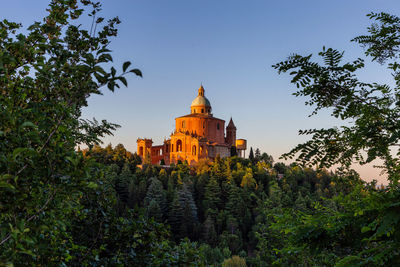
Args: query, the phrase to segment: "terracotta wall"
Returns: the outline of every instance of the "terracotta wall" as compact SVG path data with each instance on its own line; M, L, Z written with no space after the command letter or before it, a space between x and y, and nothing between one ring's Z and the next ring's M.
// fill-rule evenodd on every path
M175 119L176 125L176 132L184 132L188 131L191 135L192 132L200 136L205 137L212 142L216 142L221 144L225 143L224 131L225 127L225 121L223 120L211 117L181 117Z

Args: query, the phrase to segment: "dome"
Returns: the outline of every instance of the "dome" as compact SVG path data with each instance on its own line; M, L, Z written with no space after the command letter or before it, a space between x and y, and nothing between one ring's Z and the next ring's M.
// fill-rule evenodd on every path
M192 101L191 108L191 113L194 114L205 114L209 116L212 116L211 111L211 106L210 102L204 95L205 90L204 89L202 85L201 85L198 91L198 96Z
M191 107L192 106L206 106L210 107L211 106L210 102L206 97L199 95L192 101Z

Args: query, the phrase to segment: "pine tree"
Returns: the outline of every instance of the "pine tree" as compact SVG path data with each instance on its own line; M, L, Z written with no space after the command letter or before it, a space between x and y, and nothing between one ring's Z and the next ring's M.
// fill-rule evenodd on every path
M211 177L207 185L206 186L204 197L203 206L207 216L208 211L211 210L217 211L221 204L221 198L220 200L221 193L221 189L218 183L214 177Z
M153 200L158 206L162 214L166 214L167 209L165 192L163 188L162 183L156 178L154 177L150 179L150 184L147 190L145 199L144 200L144 204L148 207Z
M179 202L182 208L182 210L186 210L184 209L188 208L188 212L190 212L190 216L189 214L186 216L189 216L193 222L193 223L198 221L197 212L197 208L195 204L192 192L191 192L186 184L184 184L182 188L178 193L179 197Z
M151 200L147 208L147 214L148 218L154 218L154 220L158 222L162 222L162 220L163 214L159 205L155 199L154 199L152 200Z
M209 214L203 224L203 232L202 239L210 245L214 247L217 244L218 240L217 234L215 228L215 223L211 216Z
M246 204L243 200L241 194L241 189L232 183L230 186L227 204L226 205L226 210L227 210L230 217L235 218L242 224L246 215L247 209Z
M172 230L175 234L177 239L185 237L193 237L196 224L198 223L197 208L194 201L193 196L187 185L183 185L182 189L177 192L175 192L173 200L171 204L170 209L168 215L168 222L171 226Z
M178 198L178 193L174 190L173 198L172 202L169 208L168 217L168 222L171 227L172 232L174 233L176 238L180 230L181 222L183 214L182 210L183 211Z

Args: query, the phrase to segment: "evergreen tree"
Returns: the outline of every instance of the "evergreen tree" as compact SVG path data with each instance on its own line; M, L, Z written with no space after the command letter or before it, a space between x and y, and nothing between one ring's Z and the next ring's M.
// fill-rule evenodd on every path
M224 175L225 179L228 184L233 183L234 183L232 174L231 169L231 158L227 158L225 161L225 168Z
M254 156L255 160L258 161L261 159L261 153L259 148L256 148Z
M229 216L236 219L242 225L244 224L245 218L247 214L247 207L245 202L243 201L240 188L233 184L230 187L227 204L226 205L226 209L228 212Z
M218 239L217 234L215 228L215 223L211 216L209 214L203 224L203 232L202 239L206 242L213 247L217 245Z
M154 177L150 179L150 184L147 190L146 195L144 201L145 206L149 206L152 201L154 201L158 206L161 212L161 213L165 215L167 211L167 205L165 193L162 184L157 178Z
M220 183L225 180L224 173L224 166L225 168L223 161L219 155L218 153L212 165L212 176L216 178L219 183Z
M298 210L303 211L303 212L307 210L307 204L301 193L302 192L299 192L296 200L294 204L294 208Z
M189 189L189 187L185 184L184 184L181 190L178 192L179 196L179 202L181 206L181 210L184 211L188 208L187 212L190 212L190 214L185 214L190 217L190 221L194 223L198 221L197 210L192 193Z
M252 147L250 148L249 157L248 157L253 163L254 159L254 155Z
M251 188L255 188L257 185L256 181L253 176L253 173L251 168L246 168L246 172L242 179L241 183L241 187L251 189Z
M158 222L162 222L162 220L163 214L159 205L155 199L152 199L147 207L147 214L148 218L154 218L154 220Z
M172 232L175 234L175 239L178 239L178 234L180 230L183 213L183 210L179 201L178 194L176 191L174 191L173 198L172 202L169 208L168 215L168 222L171 227Z
M236 146L231 146L230 151L230 156L233 157L238 155L237 152Z
M158 176L158 177L162 183L164 188L167 188L168 184L168 179L169 181L168 177L169 178L167 173L165 169L162 168L159 173Z
M220 199L221 193L221 189L218 183L214 177L211 177L206 187L204 197L203 206L206 213L206 216L208 211L212 209L215 213L217 211L221 204L221 197Z

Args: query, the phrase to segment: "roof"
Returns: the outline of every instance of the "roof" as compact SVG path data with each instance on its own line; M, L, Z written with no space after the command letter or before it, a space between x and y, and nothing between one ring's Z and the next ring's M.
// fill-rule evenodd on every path
M205 97L200 95L198 95L192 102L191 106L207 106L211 107L210 101Z
M231 118L228 124L227 128L235 128L236 130L235 124L233 122L232 118Z

